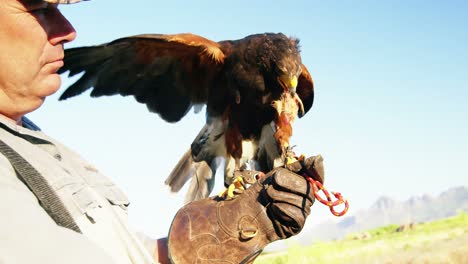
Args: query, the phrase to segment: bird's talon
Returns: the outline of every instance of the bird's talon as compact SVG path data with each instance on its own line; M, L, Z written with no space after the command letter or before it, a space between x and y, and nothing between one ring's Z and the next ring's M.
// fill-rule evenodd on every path
M292 157L287 157L286 160L286 164L288 165L293 163L297 161L297 159Z
M297 159L297 160L301 161L305 160L306 157L305 154L301 154Z
M227 195L227 190L229 189L226 188L218 194L218 197L223 198L225 198Z
M243 192L246 188L242 177L241 176L237 176L233 181L225 190L218 194L218 198L219 197L226 199L230 198L234 198L235 194L239 194Z
M234 196L234 192L235 186L232 184L228 187L227 192L227 198L233 198Z

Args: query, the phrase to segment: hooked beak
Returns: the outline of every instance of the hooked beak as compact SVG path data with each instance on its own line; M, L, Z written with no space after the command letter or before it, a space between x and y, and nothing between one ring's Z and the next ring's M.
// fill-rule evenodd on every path
M278 77L278 80L281 85L285 91L285 92L289 92L292 96L293 95L296 93L296 88L298 83L298 79L297 76L291 76L293 77L283 75L283 76Z
M292 79L288 76L282 76L278 77L279 84L280 83L284 90L284 92L289 92L293 99L295 100L299 107L299 111L298 113L299 117L302 117L305 113L304 105L303 104L301 99L297 93L296 92L296 88L298 84L298 80L297 76L292 76Z

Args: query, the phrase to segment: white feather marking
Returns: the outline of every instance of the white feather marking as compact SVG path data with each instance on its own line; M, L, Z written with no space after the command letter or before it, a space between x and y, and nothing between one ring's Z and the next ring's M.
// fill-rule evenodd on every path
M278 114L285 113L289 119L291 123L293 123L298 115L299 107L297 103L294 98L289 94L291 93L283 93L280 99L272 102L272 106L277 110Z

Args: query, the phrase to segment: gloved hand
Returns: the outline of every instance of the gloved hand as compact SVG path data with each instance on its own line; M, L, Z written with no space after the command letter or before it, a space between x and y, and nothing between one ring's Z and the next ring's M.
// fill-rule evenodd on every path
M317 180L324 182L323 158L319 155L307 159L302 162L296 162L287 166L288 169L280 168L273 170L238 196L230 200L222 200L215 198L209 198L193 202L181 208L174 218L168 237L169 258L174 263L251 263L261 252L266 245L274 241L287 238L297 234L302 230L306 219L310 212L310 208L314 202L314 195L310 183L303 177L293 172L301 173L305 171Z

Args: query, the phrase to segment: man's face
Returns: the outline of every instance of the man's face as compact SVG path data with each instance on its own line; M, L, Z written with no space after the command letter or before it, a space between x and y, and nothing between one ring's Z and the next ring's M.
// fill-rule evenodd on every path
M63 64L63 44L74 39L76 35L72 26L62 15L55 5L46 3L41 0L1 0L0 11L0 114L16 119L26 113L34 110L40 106L46 97L57 91L61 83L60 77L56 72Z

